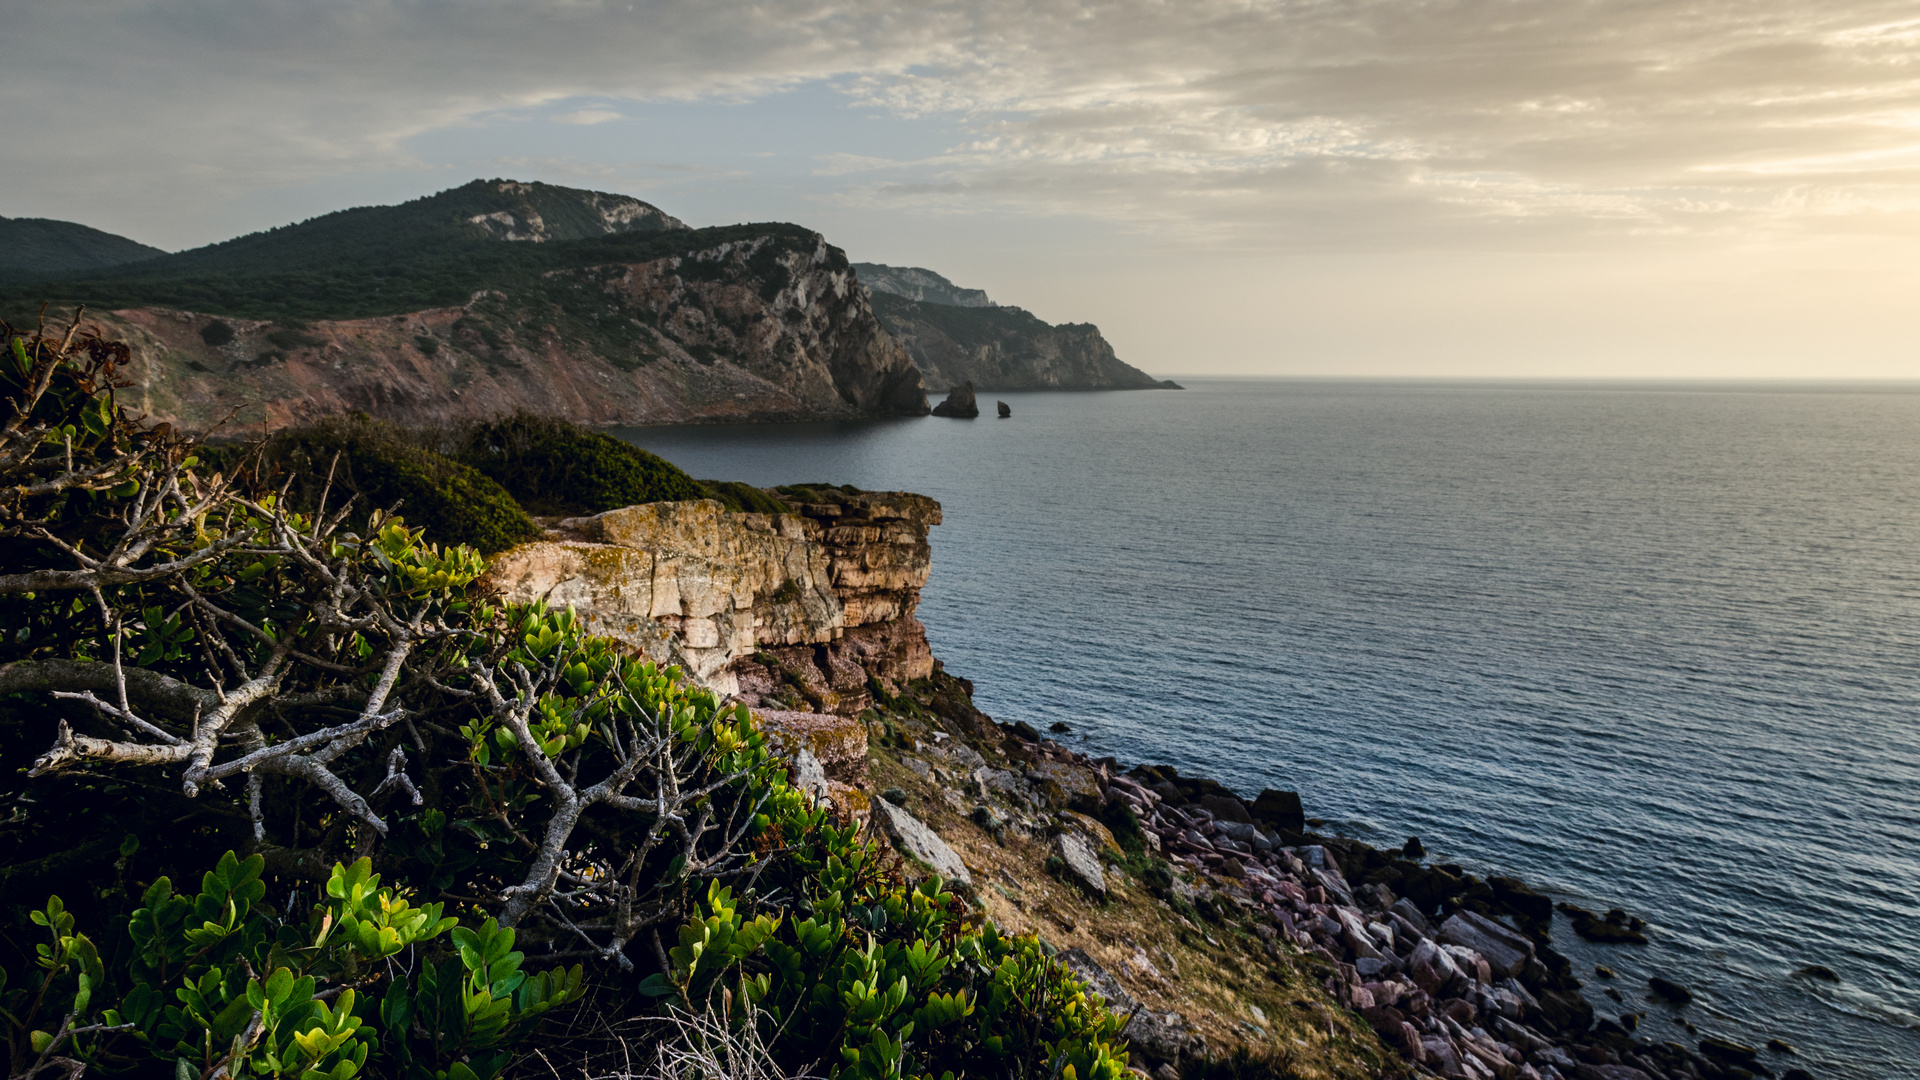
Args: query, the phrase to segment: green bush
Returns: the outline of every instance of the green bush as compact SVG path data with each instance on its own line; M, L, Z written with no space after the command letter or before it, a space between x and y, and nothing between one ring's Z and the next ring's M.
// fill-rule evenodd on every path
M1117 1018L1033 935L1006 936L989 920L973 923L969 906L934 877L910 887L901 879L898 860L884 861L871 842L858 839L858 826L809 822L803 817L777 823L787 828L811 826L768 877L796 898L785 911L739 899L715 881L694 917L680 929L669 971L650 977L641 988L692 1012L719 1013L734 1027L753 1025L780 1065L791 1072L817 1062L847 1080L967 1075L1117 1080L1126 1074L1127 1057Z
M420 435L360 415L327 420L274 435L263 451L264 464L293 475L295 496L302 505L316 506L332 472L330 506L337 506L347 494L360 497L355 520L363 520L372 510L397 511L402 518L431 525L434 538L445 545L467 544L485 553L494 553L545 535L510 494L492 479L473 468L421 445Z
M699 480L704 497L718 501L729 511L769 514L790 513L791 509L786 503L768 494L763 490L738 481Z
M501 420L469 426L452 438L453 455L487 476L535 514L588 515L649 502L690 500L705 497L700 484L670 463L645 450L565 420L522 413Z
M488 919L476 928L442 915L442 904L412 905L408 889L381 886L368 858L333 867L320 900L303 919L266 904L265 858L238 859L231 850L202 878L198 893L176 893L168 877L156 879L125 923L125 942L103 954L56 895L30 917L46 936L35 948L37 971L0 972L0 1006L7 1031L12 1076L67 1063L107 1071L131 1070L156 1061L177 1077L287 1077L302 1080L347 1080L363 1071L428 1080L489 1080L505 1066L509 1047L527 1036L547 1012L582 996L584 970L578 965L531 974L521 970L525 955L512 949L516 933Z

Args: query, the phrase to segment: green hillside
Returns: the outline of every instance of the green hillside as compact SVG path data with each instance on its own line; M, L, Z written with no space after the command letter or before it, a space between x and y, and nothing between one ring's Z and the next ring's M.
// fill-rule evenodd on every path
M14 278L83 273L117 265L130 263L167 255L163 250L77 223L41 218L0 218L0 277Z
M707 249L720 243L772 234L811 243L814 234L796 225L741 225L694 230L639 200L547 185L477 180L461 187L397 206L356 208L127 267L0 285L0 314L15 316L43 300L108 309L159 306L252 319L311 320L368 317L463 304L481 289L524 287L546 272L614 262L638 262ZM542 242L509 242L537 226Z

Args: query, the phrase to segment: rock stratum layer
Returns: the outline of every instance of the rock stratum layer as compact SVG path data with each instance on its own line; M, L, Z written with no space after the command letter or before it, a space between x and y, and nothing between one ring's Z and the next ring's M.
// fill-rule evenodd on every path
M278 427L353 410L412 426L528 410L590 424L637 424L705 420L789 420L925 413L921 376L901 345L881 327L841 253L817 235L773 234L644 262L619 262L549 272L520 288L484 290L462 305L380 317L306 322L296 329L275 321L226 318L153 307L116 311L98 318L104 331L134 348L133 386L121 398L156 417L196 431L220 422Z
M676 663L716 691L778 706L853 716L872 703L869 681L888 688L933 674L933 659L915 611L932 563L927 531L942 520L938 502L912 493L832 492L830 501L800 504L792 514L735 513L710 500L642 505L556 523L552 539L515 548L494 558L488 581L508 602L544 599L552 606L570 605L594 630L626 642L662 663ZM775 672L790 693L774 698Z

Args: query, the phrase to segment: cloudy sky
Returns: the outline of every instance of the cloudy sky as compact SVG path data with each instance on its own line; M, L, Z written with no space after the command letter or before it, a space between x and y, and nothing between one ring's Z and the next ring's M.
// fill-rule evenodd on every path
M1124 358L1160 375L1213 373L1598 377L1920 377L1920 10L1909 0L1165 0L903 3L878 0L0 0L8 33L0 41L0 214L73 219L176 250L352 205L400 201L484 175L536 179L638 195L697 225L788 219L819 229L856 259L926 266L1053 321L1097 321Z

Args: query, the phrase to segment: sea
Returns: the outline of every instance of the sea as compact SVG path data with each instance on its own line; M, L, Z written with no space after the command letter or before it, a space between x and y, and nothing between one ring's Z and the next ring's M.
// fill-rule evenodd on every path
M1572 958L1599 1015L1637 1014L1643 1036L1685 1043L1713 1034L1756 1046L1783 1038L1796 1053L1763 1052L1763 1064L1847 1079L1920 1077L1920 385L1191 379L1183 391L985 394L981 419L633 428L618 433L699 476L768 485L818 481L929 494L945 506L920 615L946 668L975 682L977 704L998 720L1070 725L1075 748L1217 778L1249 798L1265 787L1295 790L1326 829L1392 848L1417 835L1434 860L1519 876L1558 899L1598 910L1619 906L1650 923L1648 946L1588 945L1558 916L1554 944ZM1678 1009L1648 995L1653 973L1688 985L1696 1000Z

